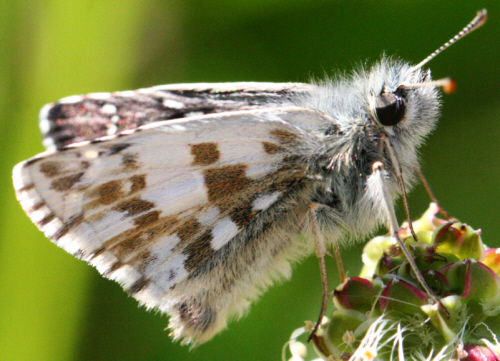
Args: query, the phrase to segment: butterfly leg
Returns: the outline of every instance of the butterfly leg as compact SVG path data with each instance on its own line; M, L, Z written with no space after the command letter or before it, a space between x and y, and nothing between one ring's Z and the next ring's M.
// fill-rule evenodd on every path
M328 301L329 294L326 270L325 257L328 253L326 249L324 235L320 230L316 212L321 205L317 203L311 203L309 213L309 223L311 228L311 232L315 243L315 253L318 258L319 262L321 278L323 290L322 304L319 317L308 339L308 343L313 338L322 322L323 318L325 314Z
M421 167L417 167L415 170L418 175L432 202L434 202L438 207L439 211L446 219L451 220L453 219L444 209L437 200L434 195L429 185L420 168Z
M342 261L340 247L338 242L334 242L333 244L334 252L335 257L338 268L340 280L341 280L341 284L347 281L347 278L345 270L343 266L343 262Z
M387 221L391 236L395 238L401 250L405 256L418 281L428 295L434 302L439 304L448 316L450 315L448 311L426 283L413 258L409 251L399 236L398 232L399 226L396 216L395 211L391 197L385 183L383 173L384 167L381 162L375 162L372 167L373 172L372 177L374 177L374 181L381 189L382 198L381 200L387 215Z

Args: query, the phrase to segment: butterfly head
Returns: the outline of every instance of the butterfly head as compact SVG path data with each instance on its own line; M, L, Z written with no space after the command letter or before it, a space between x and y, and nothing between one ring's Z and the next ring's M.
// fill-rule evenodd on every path
M433 81L431 79L429 70L425 71L421 68L444 50L466 35L483 25L487 18L487 10L481 10L469 24L450 40L418 64L413 66L400 62L391 61L384 58L365 75L368 94L365 95L368 100L368 110L372 119L391 136L399 131L405 131L417 141L430 132L434 126L437 118L439 107L439 94L436 89L440 87L446 92L451 92L456 88L453 80L449 78Z
M365 107L365 120L375 133L384 134L392 138L396 141L410 140L413 146L418 146L423 138L432 131L436 124L440 108L440 93L438 88L443 81L432 81L430 71L412 67L407 62L384 58L365 73L357 73L355 83L363 82L364 86L358 87L364 91Z

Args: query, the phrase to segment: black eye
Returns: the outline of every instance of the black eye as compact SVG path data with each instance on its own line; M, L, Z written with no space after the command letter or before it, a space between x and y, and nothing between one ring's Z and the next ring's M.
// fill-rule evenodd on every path
M377 97L376 102L376 113L379 121L382 125L387 126L392 126L396 125L404 118L406 110L406 106L404 101L402 92L398 90L393 93L383 93Z

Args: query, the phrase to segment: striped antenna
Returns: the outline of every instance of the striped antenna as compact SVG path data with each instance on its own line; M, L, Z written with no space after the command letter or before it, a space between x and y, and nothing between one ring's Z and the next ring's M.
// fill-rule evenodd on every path
M440 53L454 43L468 34L482 26L486 21L487 17L487 13L486 8L482 10L478 11L476 16L467 26L451 39L418 64L411 68L413 71L420 68Z

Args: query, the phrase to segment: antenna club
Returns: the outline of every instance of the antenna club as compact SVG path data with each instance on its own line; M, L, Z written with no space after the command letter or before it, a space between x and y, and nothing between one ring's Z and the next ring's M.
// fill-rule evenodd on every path
M483 9L477 12L477 14L476 19L477 17L477 23L475 27L476 28L482 26L487 20L487 10L485 9Z
M449 81L445 84L442 85L442 89L445 94L450 94L456 91L457 83L454 79L450 78L449 77Z

